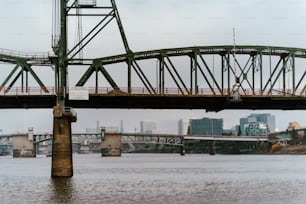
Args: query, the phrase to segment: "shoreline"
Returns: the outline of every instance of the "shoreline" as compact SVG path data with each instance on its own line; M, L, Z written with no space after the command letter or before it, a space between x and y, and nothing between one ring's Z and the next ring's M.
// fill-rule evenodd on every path
M276 147L274 150L272 147L271 154L289 154L287 155L294 154L298 154L302 155L306 154L306 145L293 145L289 146L282 146Z

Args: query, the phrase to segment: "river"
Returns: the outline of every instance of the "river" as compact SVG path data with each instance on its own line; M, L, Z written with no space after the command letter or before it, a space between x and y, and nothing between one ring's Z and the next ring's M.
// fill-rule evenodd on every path
M181 156L177 154L123 154L121 158L102 157L98 154L80 155L74 154L74 177L66 179L50 179L51 158L41 156L34 158L19 159L8 156L0 157L0 203L4 204L17 203L81 203L142 204L146 203L151 204L220 204L239 203L243 204L268 203L282 204L305 203L306 197L306 156L300 155L219 155L211 156L202 154Z

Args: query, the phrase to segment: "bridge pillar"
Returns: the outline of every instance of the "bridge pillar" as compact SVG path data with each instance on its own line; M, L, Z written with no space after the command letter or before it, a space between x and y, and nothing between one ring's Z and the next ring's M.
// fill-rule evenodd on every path
M12 142L13 144L13 156L14 158L23 157L36 157L34 140L33 137L33 133L32 135L29 131L29 134L25 134L15 135L14 134Z
M62 106L58 105L53 108L54 119L53 124L53 133L52 154L52 158L51 177L69 177L73 176L72 148L71 126L71 122L76 122L76 115L71 112L71 110L64 110Z
M215 155L216 154L215 141L216 140L210 140L209 143L209 154L211 155Z
M120 157L121 155L121 135L115 134L105 134L105 130L102 129L101 138L101 149L102 157L105 156L109 156Z
M185 149L185 140L183 136L181 139L181 145L180 154L181 156L185 156L185 152L186 154Z

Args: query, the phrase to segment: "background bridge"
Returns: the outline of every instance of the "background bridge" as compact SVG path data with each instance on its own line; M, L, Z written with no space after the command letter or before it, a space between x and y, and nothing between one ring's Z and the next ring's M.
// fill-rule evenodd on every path
M203 135L183 135L161 134L152 134L130 133L122 133L107 132L103 133L72 133L73 152L86 153L92 152L101 153L101 149L103 148L103 142L105 142L105 137L108 137L108 140L114 137L115 138L119 136L119 143L117 144L120 151L132 152L137 149L135 146L140 144L149 145L152 147L158 148L166 146L171 147L180 148L181 154L185 155L185 143L192 141L207 141L209 144L202 144L202 146L210 146L210 151L215 152L215 142L217 141L238 142L252 145L270 142L274 143L280 140L276 137L258 136L219 136L209 135L211 136ZM44 152L48 155L52 154L51 150L53 137L53 134L34 134L32 131L27 134L0 135L0 155L5 154L12 154L12 153L28 151L34 152L32 156L34 156L40 152ZM145 146L138 147L138 148L138 149L145 151ZM290 136L285 139L290 140Z

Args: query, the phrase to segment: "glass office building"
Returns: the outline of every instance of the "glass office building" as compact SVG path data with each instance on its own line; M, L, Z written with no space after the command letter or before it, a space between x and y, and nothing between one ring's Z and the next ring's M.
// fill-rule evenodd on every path
M207 118L204 118L200 119L191 119L190 122L190 131L191 135L222 135L223 131L223 119L215 119Z

